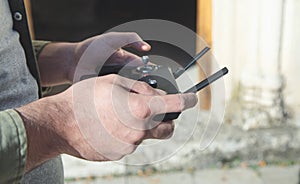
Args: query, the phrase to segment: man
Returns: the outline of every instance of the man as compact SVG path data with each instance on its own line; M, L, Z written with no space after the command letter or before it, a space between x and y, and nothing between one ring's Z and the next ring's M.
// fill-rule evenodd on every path
M144 139L154 138L161 139L169 137L173 131L173 122L162 122L148 129L154 115L169 112L180 112L197 104L197 98L195 94L189 94L167 95L163 92L152 88L145 83L131 80L115 75L109 75L101 77L96 77L98 69L103 65L124 65L130 63L141 63L140 58L121 49L125 46L132 47L141 51L148 51L151 47L146 43L135 33L110 33L94 37L78 43L49 43L37 44L38 48L37 64L41 75L34 77L37 73L26 66L26 56L23 49L28 55L28 50L20 45L18 32L13 31L13 18L16 24L25 17L22 5L20 10L10 9L8 0L0 0L0 92L0 183L19 183L25 175L22 183L63 183L63 177L59 155L64 153L88 160L100 161L117 160L128 154L132 153ZM65 83L75 83L64 92L54 96L38 99L38 77L41 86L52 86ZM21 41L24 35L20 33ZM88 53L88 58L83 56ZM10 0L10 4L14 1Z

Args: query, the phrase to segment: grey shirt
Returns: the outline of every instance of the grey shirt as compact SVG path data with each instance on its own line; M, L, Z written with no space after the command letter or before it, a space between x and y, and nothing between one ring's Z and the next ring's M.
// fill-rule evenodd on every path
M19 34L12 30L13 23L7 0L0 0L0 14L1 12L0 21L0 85L0 110L19 107L26 104L38 99L38 87L36 82L34 78L30 74L26 65L26 61L24 51L19 41Z
M24 51L19 41L19 34L12 29L13 23L11 14L7 0L0 0L0 110L15 108L29 103L33 101L38 99L38 86L36 80L32 76L29 71L26 65L26 61ZM45 163L37 168L26 174L23 179L22 183L63 183L63 176L62 163L59 157Z

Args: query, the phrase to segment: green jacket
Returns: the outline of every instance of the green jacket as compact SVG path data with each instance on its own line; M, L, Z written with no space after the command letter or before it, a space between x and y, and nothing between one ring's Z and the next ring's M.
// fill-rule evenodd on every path
M18 183L21 179L24 173L24 169L26 158L27 141L26 136L26 132L22 120L16 111L12 110L8 110L0 112L0 172L0 183Z
M9 109L10 110L1 111L0 114L0 174L0 183L19 183L24 173L24 169L26 158L27 141L26 136L26 132L21 118L15 110ZM33 44L36 55L38 55L42 49L48 42L42 41L33 41Z
M27 150L27 146L26 131L22 119L16 111L12 109L9 109L4 111L0 111L0 176L0 183L19 183L24 173L25 167L26 158ZM11 6L11 12L19 11L25 15L24 21L14 22L14 29L19 32L20 36L20 40L26 54L27 63L30 71L37 70L32 74L35 76L37 81L39 81L38 77L37 66L36 61L32 47L33 44L34 51L38 55L42 49L48 42L40 41L34 41L32 44L29 36L28 28L23 26L27 24L25 10L23 5L19 6L18 2L23 3L22 1L15 1L13 7ZM30 54L31 56L31 64L32 65L28 64ZM22 31L17 30L18 26L22 28ZM34 75L34 73L37 74L37 76ZM12 0L10 0L11 5Z

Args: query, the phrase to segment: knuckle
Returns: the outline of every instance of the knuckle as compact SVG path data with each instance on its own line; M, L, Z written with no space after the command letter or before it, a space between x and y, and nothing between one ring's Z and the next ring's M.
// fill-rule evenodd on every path
M177 104L175 104L177 108L177 111L180 112L184 110L185 108L185 102L181 94L179 94L175 96L177 97L177 98L175 102Z
M119 76L116 74L111 74L107 75L107 76L113 79L115 79Z
M134 38L139 38L139 35L135 32L128 32L128 35Z
M173 136L174 132L175 131L172 131L170 132L163 137L162 139L169 139Z
M184 95L179 95L180 101L179 99L180 103L180 111L183 111L186 107L187 106L186 101L183 96Z
M129 145L127 148L127 149L125 154L131 154L132 153L136 150L137 146L135 145ZM126 155L124 155L124 156L125 156Z
M149 107L147 105L143 104L139 104L137 110L136 109L136 114L137 118L141 119L145 119L149 117L150 117L151 113L151 111Z
M171 123L169 126L167 132L166 130L166 135L165 133L164 139L168 139L172 137L174 133L174 129L175 127L174 123Z
M103 35L108 37L115 36L119 34L118 32L113 31L111 32L110 32L102 34L102 37Z
M146 135L144 131L135 131L135 132L131 134L131 142L129 143L135 144L142 141L145 136Z
M167 139L171 137L172 137L172 136L174 132L174 124L172 123L165 123L163 124L162 124L159 131L157 131L156 137L160 139Z
M152 87L146 83L145 82L141 82L139 83L140 85L140 89L141 87L143 91L152 92L154 91Z
M120 76L116 74L110 74L106 76L113 82L118 82L120 80Z
M155 89L156 92L160 95L167 95L167 92L160 89Z
M135 32L128 32L128 42L131 43L139 41L141 41L141 39L139 35Z
M126 156L128 151L126 150L122 150L120 153L120 151L113 154L108 157L108 160L116 161L121 159L125 156Z
M104 33L107 35L114 35L118 33L119 32L111 31L113 32Z

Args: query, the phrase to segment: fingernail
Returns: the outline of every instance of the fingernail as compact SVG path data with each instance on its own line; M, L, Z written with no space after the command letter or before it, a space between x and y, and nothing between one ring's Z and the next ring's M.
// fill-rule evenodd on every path
M144 50L148 50L149 47L147 45L143 45L142 48Z
M187 108L190 108L196 105L198 101L198 98L196 94L194 93L188 93L187 92L188 96L186 96L189 101L189 107Z

